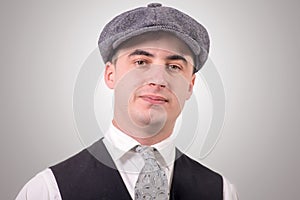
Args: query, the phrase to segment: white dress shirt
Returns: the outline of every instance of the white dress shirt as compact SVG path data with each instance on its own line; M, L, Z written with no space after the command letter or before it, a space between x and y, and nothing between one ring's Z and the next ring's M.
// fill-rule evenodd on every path
M144 165L144 161L142 157L132 149L140 144L138 142L111 125L104 137L103 141L115 164L131 197L134 199L134 187L138 177L139 173ZM16 200L62 200L56 180L50 168L48 168L39 173L28 182L22 189L16 198ZM172 175L174 166L175 154L174 136L171 136L163 141L152 146L157 149L156 153L156 157L160 166L164 169L167 175L169 186L171 186ZM236 191L233 185L229 183L227 179L223 176L223 200L238 200Z
M128 191L134 200L134 189L138 176L144 165L144 160L138 153L133 150L139 143L135 140L122 132L118 129L111 125L109 129L106 133L103 141L109 152L116 166L119 171ZM170 187L171 184L171 179L174 165L175 155L175 148L174 141L173 137L169 137L163 141L152 146L156 149L155 156L161 168L165 171L168 178L168 183Z

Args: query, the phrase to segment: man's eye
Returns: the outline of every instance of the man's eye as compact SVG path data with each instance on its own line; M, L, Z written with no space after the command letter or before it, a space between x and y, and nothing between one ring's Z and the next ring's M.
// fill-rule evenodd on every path
M171 71L180 71L181 69L182 68L178 65L173 65L171 64L167 66L167 69Z
M139 60L135 61L135 64L139 66L143 66L146 65L146 61L142 60Z

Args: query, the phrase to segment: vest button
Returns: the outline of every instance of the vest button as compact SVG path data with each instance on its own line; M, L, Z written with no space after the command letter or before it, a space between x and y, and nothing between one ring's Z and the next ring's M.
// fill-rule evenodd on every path
M151 8L160 7L163 5L159 3L151 3L147 5L149 6L147 7L153 7Z

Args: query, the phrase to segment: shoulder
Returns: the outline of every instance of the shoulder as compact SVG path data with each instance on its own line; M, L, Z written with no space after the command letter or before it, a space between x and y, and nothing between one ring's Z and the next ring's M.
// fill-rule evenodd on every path
M91 159L86 149L85 149L81 151L59 163L55 165L50 167L52 171L55 171L61 169L61 168L70 169L75 166L80 169L81 168L82 168L85 166L82 164L86 163L87 160Z
M214 176L220 179L221 178L222 180L222 176L218 173L207 167L194 159L183 153L177 149L176 151L176 155L175 168L176 166L180 169L185 170L183 171L188 171L194 174L194 173L202 176L203 175L210 176Z
M239 198L238 199L238 194L236 189L234 185L232 184L223 176L223 183L224 187L223 188L223 192L224 200L238 200Z
M57 184L54 176L52 172L49 168L47 168L39 173L26 183L16 198L16 200L61 200L61 198Z
M61 173L65 175L69 173L71 174L74 173L79 174L77 173L89 171L90 169L101 168L105 168L105 166L115 167L112 160L106 148L103 143L102 139L93 144L89 147L85 149L65 160L51 167L50 167L53 172L55 176Z

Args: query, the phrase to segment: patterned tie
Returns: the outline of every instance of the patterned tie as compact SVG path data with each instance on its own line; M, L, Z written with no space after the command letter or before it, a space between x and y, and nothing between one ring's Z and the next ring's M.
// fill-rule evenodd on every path
M140 173L135 187L135 200L167 200L169 197L169 193L168 182L167 177L164 170L159 166L155 158L154 153L154 148L146 146L137 146L136 149L137 152L140 153L144 160L145 164Z

